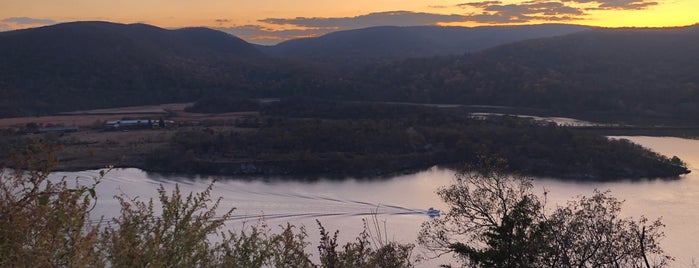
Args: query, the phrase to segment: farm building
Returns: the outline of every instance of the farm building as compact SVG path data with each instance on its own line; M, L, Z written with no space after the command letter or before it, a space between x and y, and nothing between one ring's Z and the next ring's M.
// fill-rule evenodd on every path
M104 125L106 129L150 129L163 127L170 126L174 125L174 121L169 120L157 119L136 119L132 120L112 120L106 121Z
M152 128L158 125L158 120L144 119L138 119L134 120L111 120L105 122L105 128L110 129L141 129Z

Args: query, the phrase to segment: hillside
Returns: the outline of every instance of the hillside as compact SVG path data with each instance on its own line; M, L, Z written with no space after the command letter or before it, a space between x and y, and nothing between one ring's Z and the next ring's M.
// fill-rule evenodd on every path
M378 64L355 73L353 80L362 81L362 86L349 89L346 95L415 102L478 104L541 108L571 114L598 112L639 116L692 119L699 115L699 77L695 75L699 67L699 26L678 28L656 29L597 29L569 35L518 42L459 57L447 57L408 60L396 63Z
M37 114L100 107L169 102L195 99L200 93L196 91L215 86L216 81L237 81L241 72L251 69L243 66L263 61L264 56L251 45L240 39L224 33L204 28L191 28L176 30L168 30L142 24L127 25L103 22L74 22L39 28L0 33L0 90L5 97L0 101L0 114L7 115Z
M592 29L559 36L531 39L505 44L466 54L405 59L401 57L453 53L457 48L477 50L514 38L581 30L581 26L548 25L512 27L450 28L418 27L382 27L331 34L315 39L301 40L280 44L279 48L297 46L297 57L272 57L261 52L256 47L228 34L204 28L168 30L142 24L127 25L102 22L75 22L39 28L0 33L0 92L5 97L0 100L0 117L50 114L57 112L112 107L195 101L203 97L272 97L308 96L340 100L387 101L511 106L538 109L552 114L614 122L637 123L641 119L664 123L692 123L699 118L699 77L695 75L699 65L699 26L661 29ZM340 61L322 55L353 58ZM394 41L387 46L380 37ZM472 34L457 34L463 30ZM472 44L465 48L461 44Z
M337 62L345 62L349 60L353 63L363 63L376 60L399 59L418 57L429 57L439 55L460 55L512 42L535 38L548 37L568 34L585 30L591 28L585 26L547 24L543 25L511 26L476 27L472 28L462 27L419 26L409 27L396 27L388 26L335 32L315 38L310 38L290 40L271 47L259 46L261 50L272 56L321 60Z

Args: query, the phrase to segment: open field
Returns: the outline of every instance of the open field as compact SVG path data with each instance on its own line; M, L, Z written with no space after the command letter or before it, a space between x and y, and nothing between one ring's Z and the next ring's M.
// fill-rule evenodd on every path
M114 115L59 115L51 116L29 117L7 118L0 119L0 128L13 128L22 129L27 123L36 123L40 125L76 126L84 127L94 125L101 125L104 121L111 120L118 120L125 116L121 114L116 114ZM140 115L132 114L131 117L141 117L146 115Z
M147 153L167 145L168 141L176 131L206 127L216 130L233 129L235 121L244 117L256 116L258 112L245 112L214 114L187 113L183 110L192 103L176 103L170 104L77 111L48 116L34 117L4 118L0 119L0 129L7 129L24 130L28 123L35 123L42 127L55 126L77 126L81 128L78 132L60 133L28 134L27 137L42 139L57 139L62 145L62 150L59 154L58 170L75 170L103 168L97 164L137 167L142 166ZM164 129L132 129L117 131L109 131L104 129L104 122L108 120L139 119L152 119L156 120L161 118L174 121L175 127Z
M174 103L172 104L167 104L144 106L123 107L117 108L89 110L61 113L56 115L32 117L0 118L0 128L8 128L23 129L29 123L35 123L41 126L67 126L94 127L98 128L106 121L111 120L134 119L156 119L163 118L184 124L191 123L199 123L207 120L228 121L234 121L242 116L256 115L256 112L245 112L214 114L210 114L188 113L183 110L192 103Z

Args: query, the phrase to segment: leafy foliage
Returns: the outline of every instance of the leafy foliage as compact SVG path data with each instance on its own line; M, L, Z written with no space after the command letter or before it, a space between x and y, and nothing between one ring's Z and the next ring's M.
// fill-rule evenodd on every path
M549 219L553 229L551 234L556 252L555 258L550 261L552 265L572 267L652 267L666 267L672 258L665 255L658 242L664 236L662 229L665 225L658 219L652 221L642 216L637 220L619 217L622 202L611 196L608 191L604 192L595 191L591 197L582 197L578 200L570 201L567 206L556 209Z
M139 267L151 265L158 267L200 267L206 265L208 261L212 259L215 252L207 238L221 229L225 220L231 217L233 209L224 213L220 218L216 217L216 211L220 199L214 202L209 197L212 184L206 190L196 195L191 193L185 197L181 196L178 185L169 197L162 186L158 189L162 211L159 216L155 211L152 200L146 203L138 200L128 200L123 197L116 197L121 205L121 217L114 219L114 223L105 229L104 235L107 239L106 249L110 263L116 267Z
M439 190L438 194L450 207L446 216L424 223L419 236L419 243L440 254L453 252L464 259L467 265L474 267L666 267L672 258L665 255L658 243L664 236L661 229L664 225L659 219L651 222L643 216L638 220L619 217L621 202L607 193L596 191L592 197L582 197L554 210L552 214L547 214L540 197L532 193L531 179L504 172L502 160L484 159L478 166L472 167L460 173L453 184Z
M33 168L32 170L14 169L1 169L0 174L0 266L5 267L101 267L104 260L103 253L97 250L99 243L99 227L89 224L89 213L96 201L95 186L99 179L86 185L76 182L76 187L65 178L57 181L47 179L55 160L55 148L45 148L35 144L21 156L16 158L16 167Z
M177 185L169 194L162 185L158 190L160 208L156 208L153 200L144 201L129 198L124 195L116 197L121 206L121 216L108 221L92 222L89 215L96 201L95 187L99 180L87 185L68 183L65 178L57 181L47 178L55 159L53 150L46 151L41 148L34 148L18 159L25 160L21 167L34 169L1 169L0 178L0 266L9 267L319 267L311 259L311 254L305 251L308 245L306 229L288 224L278 233L273 232L264 223L242 228L238 233L231 230L223 231L224 223L231 218L233 208L218 215L217 210L221 199L211 200L210 194L213 184L202 192L183 195ZM336 252L334 247L327 249L341 256L347 256L350 266L321 262L322 267L356 267L351 264L360 264L364 267L411 267L410 256L413 246L396 243L385 243L374 249L368 241L369 237L365 231L353 242L347 243L343 251Z
M391 241L384 240L380 236L373 240L379 245L371 247L370 237L372 238L365 220L364 230L356 239L356 241L347 243L343 246L341 251L336 250L338 246L337 237L340 231L337 231L331 236L322 225L320 221L316 220L319 226L321 238L318 248L319 249L321 266L330 268L353 267L413 267L410 258L414 245L410 244L401 244Z

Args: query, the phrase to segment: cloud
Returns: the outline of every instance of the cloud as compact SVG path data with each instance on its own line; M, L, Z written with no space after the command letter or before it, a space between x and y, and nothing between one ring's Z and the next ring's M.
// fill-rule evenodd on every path
M500 1L483 1L481 2L472 2L457 4L456 6L462 7L473 6L471 7L485 8L489 6L497 5L501 5L503 3Z
M467 15L469 21L497 24L498 23L524 23L534 21L567 21L584 19L588 10L642 10L659 3L651 0L535 0L523 1L518 3L506 4L501 1L486 0L486 1L461 3L455 6L476 11Z
M422 12L398 11L379 12L349 17L307 17L285 18L267 18L258 21L261 25L248 25L229 27L221 27L229 21L225 19L215 20L221 30L235 35L252 42L263 44L271 44L294 38L319 36L330 32L380 26L403 26L440 25L454 23L503 24L513 24L549 22L568 22L586 19L590 10L641 10L658 4L657 0L522 0L514 3L497 0L471 1L455 5L465 10L462 14L442 14ZM431 9L444 9L445 5L430 5Z
M286 18L271 18L260 20L260 22L278 25L291 25L303 27L324 28L331 28L339 30L355 29L376 26L386 26L384 25L399 26L432 25L436 25L440 23L459 22L466 20L464 16L452 14L450 15L416 12L402 11L389 11L351 17L330 18L324 17L308 17Z
M215 19L214 22L220 25L227 23L231 22L230 21L229 19Z
M218 29L232 34L252 42L263 44L271 44L290 39L305 37L313 37L337 31L356 29L378 26L403 26L436 25L443 23L468 21L466 16L453 14L449 15L419 12L401 11L383 12L373 13L352 17L307 17L285 18L271 18L263 19L258 21L271 27L265 27L258 25L249 25L221 28ZM292 27L295 29L287 30L275 30L279 27Z
M9 26L10 25L0 23L0 32L4 31L8 31L14 29Z
M581 8L570 6L562 2L549 0L533 0L515 4L504 4L500 1L493 1L471 2L456 5L462 8L476 9L481 13L475 12L468 16L469 21L494 24L503 23L524 23L534 21L567 21L579 19L586 15L585 10ZM588 0L578 0L582 2Z
M591 9L606 10L642 10L652 6L658 5L659 3L654 1L642 0L563 0L567 2L584 3L594 3L599 5Z
M495 4L484 7L484 11L501 14L508 16L515 16L541 14L546 16L569 15L584 15L584 11L580 9L568 6L559 2L527 2L522 4L511 4L505 5Z
M265 45L272 45L286 40L307 37L314 37L333 31L332 29L315 28L276 30L257 25L240 25L242 26L224 27L218 27L216 30L222 31L236 36L250 42Z
M40 19L25 17L12 17L10 18L6 18L1 20L2 22L9 23L24 25L47 25L54 24L57 22L52 20L46 19Z

